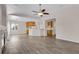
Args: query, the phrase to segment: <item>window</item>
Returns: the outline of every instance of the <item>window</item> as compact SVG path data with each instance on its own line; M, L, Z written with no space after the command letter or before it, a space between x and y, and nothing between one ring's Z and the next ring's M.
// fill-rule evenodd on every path
M18 30L18 24L16 24L12 23L11 25L11 29L14 30Z

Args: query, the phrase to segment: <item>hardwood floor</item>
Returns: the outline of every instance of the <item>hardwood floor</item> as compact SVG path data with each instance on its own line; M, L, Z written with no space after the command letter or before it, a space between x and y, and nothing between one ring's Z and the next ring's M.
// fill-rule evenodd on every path
M56 39L52 37L48 38L50 37L29 37L25 35L14 35L10 36L11 37L7 40L6 41L6 46L4 52L4 54L75 54L79 53L79 44L77 43L70 42L62 40Z

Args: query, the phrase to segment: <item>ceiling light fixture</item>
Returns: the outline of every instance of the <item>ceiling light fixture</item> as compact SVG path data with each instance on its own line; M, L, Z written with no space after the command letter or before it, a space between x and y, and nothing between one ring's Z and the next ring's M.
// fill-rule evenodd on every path
M32 11L37 14L34 15L38 15L41 16L41 17L45 15L49 15L50 14L46 12L45 13L46 9L41 9L41 4L39 4L39 11Z

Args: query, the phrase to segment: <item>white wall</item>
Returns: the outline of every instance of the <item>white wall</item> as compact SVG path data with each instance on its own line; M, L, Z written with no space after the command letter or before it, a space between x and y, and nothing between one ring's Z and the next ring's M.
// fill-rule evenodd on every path
M39 21L36 20L35 23L36 21L36 27L29 29L31 30L30 35L31 36L40 36L40 32L39 25Z
M6 5L4 5L0 4L0 25L2 25L6 26L6 22L7 24L6 20L7 16L6 18L7 14L6 16Z
M79 5L66 5L58 11L56 13L56 36L57 38L70 41L77 42L79 43Z
M2 23L2 19L1 8L1 4L0 6L0 26Z

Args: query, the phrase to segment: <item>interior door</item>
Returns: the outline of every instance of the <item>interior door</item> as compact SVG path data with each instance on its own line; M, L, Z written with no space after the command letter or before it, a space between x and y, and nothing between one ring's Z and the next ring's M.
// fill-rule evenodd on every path
M53 30L47 30L47 36L50 36L48 37L53 36L52 31Z
M47 20L46 22L47 34L48 37L53 36L53 28L52 30L53 26L53 21L51 20Z

